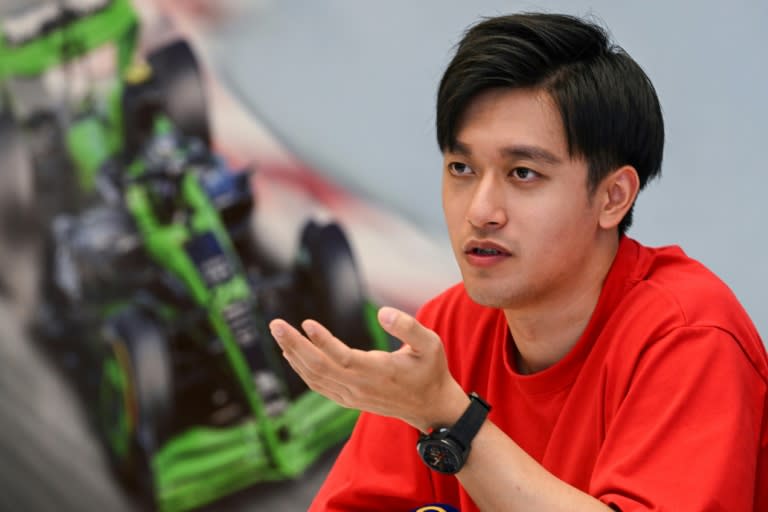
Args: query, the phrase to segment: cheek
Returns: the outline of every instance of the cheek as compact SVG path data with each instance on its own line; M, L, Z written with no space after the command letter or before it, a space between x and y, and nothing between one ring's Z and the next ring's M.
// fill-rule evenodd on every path
M546 198L537 198L530 207L520 212L522 223L530 249L540 253L540 257L547 259L551 257L561 258L577 246L591 243L597 221L594 213L585 198L571 195L556 195Z

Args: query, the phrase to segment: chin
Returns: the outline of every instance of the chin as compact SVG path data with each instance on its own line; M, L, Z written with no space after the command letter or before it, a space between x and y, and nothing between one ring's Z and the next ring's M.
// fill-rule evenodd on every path
M465 288L470 298L475 302L480 305L487 307L504 309L514 307L515 304L520 302L519 298L507 291L503 291L498 289L489 289L485 287L472 286L465 283Z

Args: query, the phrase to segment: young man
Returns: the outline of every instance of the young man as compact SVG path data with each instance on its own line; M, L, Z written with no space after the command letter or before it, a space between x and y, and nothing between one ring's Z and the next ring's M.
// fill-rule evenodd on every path
M625 236L637 192L661 170L664 125L656 93L644 72L596 26L565 15L531 14L490 18L468 30L440 84L437 106L437 137L444 156L443 206L451 241L463 280L422 307L416 319L386 306L378 312L381 325L404 344L394 353L354 351L312 319L301 324L306 337L279 319L270 328L292 366L312 388L343 405L365 411L312 506L312 510L380 511L439 510L424 504L442 503L464 511L768 511L768 359L757 331L728 287L676 247L650 249Z

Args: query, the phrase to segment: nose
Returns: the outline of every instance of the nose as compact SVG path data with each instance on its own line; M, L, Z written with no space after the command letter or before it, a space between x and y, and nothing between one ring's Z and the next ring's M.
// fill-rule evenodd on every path
M503 183L496 179L495 173L486 173L481 179L477 180L466 214L467 221L474 227L481 229L497 229L505 225L507 221L507 213L504 199L504 190Z

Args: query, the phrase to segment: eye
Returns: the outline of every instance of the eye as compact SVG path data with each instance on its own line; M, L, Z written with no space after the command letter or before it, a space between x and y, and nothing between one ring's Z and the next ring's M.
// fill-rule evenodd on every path
M532 181L540 177L540 174L533 170L528 168L522 167L513 168L510 174L512 177L519 181L528 182Z
M448 164L448 168L451 174L457 176L461 176L470 174L473 172L471 168L464 163L460 162L452 162Z

